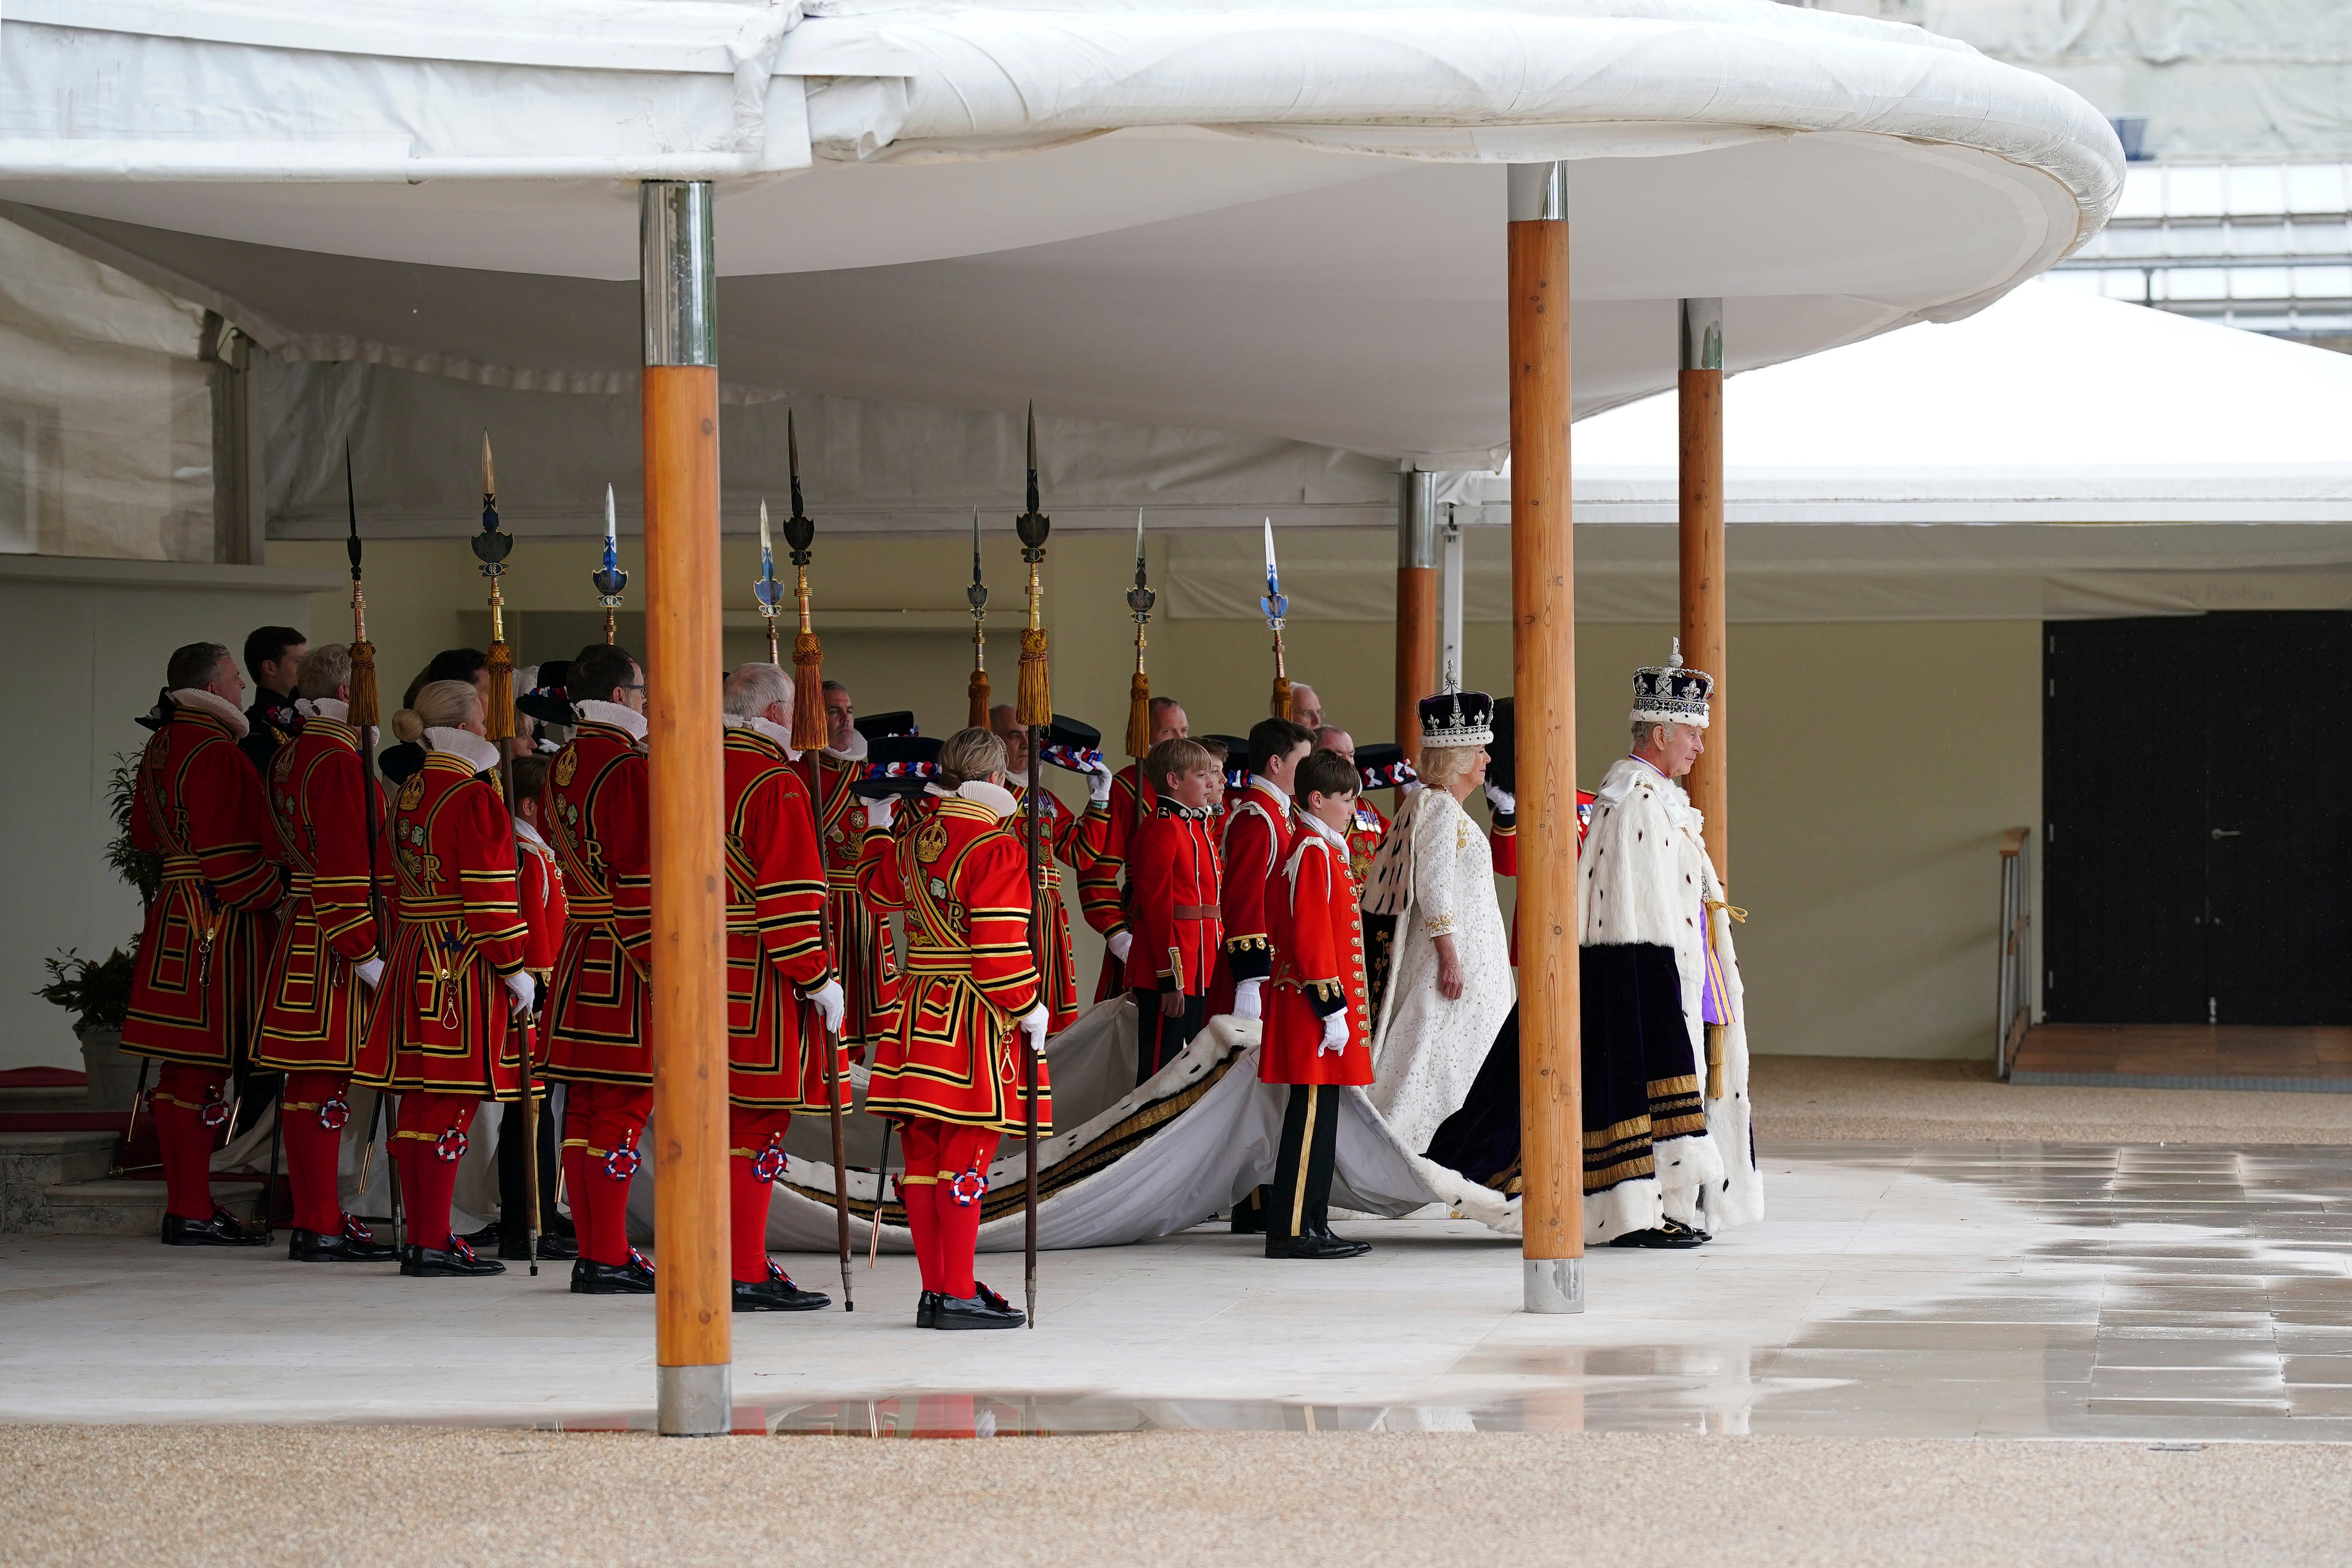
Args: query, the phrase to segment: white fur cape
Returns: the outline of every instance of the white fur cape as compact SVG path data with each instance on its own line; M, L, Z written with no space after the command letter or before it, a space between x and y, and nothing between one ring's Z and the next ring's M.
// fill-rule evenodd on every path
M1642 942L1670 947L1676 956L1685 1020L1703 1085L1707 1076L1701 994L1705 978L1704 921L1710 921L1732 1021L1721 1028L1722 1096L1706 1101L1708 1137L1676 1141L1659 1148L1659 1173L1587 1197L1585 1215L1587 1243L1603 1242L1626 1232L1655 1227L1666 1216L1714 1232L1763 1217L1762 1181L1753 1159L1744 992L1733 944L1730 917L1702 839L1703 818L1682 788L1653 767L1629 757L1617 761L1602 780L1580 860L1580 946Z

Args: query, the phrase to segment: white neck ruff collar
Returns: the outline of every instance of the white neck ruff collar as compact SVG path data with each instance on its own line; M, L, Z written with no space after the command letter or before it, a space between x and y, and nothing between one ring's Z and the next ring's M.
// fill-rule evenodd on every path
M583 722L593 722L621 729L641 742L646 739L649 724L644 715L620 704L602 700L583 700L573 704L574 711Z
M225 698L203 689L177 689L168 694L174 704L199 709L219 719L241 740L249 733L249 723L245 715Z
M300 699L295 704L297 710L306 717L326 719L348 723L348 704L344 700L330 698Z
M424 742L429 750L455 756L465 762L476 772L489 771L497 766L499 759L499 749L489 742L465 730L433 726L424 731Z
M1018 803L1010 791L982 780L971 780L960 784L954 793L958 796L988 806L1001 819L1012 816L1019 808Z

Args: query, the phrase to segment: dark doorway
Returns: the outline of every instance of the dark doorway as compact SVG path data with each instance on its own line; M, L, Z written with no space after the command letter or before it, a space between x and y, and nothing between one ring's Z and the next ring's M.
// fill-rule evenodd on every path
M2051 1023L2334 1025L2352 1022L2352 813L2346 775L2352 754L2352 613L2252 612L2046 624L2044 722L2044 1009Z

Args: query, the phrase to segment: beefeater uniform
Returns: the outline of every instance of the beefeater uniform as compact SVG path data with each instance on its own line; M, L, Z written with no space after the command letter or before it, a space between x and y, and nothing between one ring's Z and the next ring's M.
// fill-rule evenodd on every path
M839 1054L829 1053L821 1020L807 1000L835 977L822 927L827 887L807 790L790 756L784 734L770 722L729 717L723 743L727 809L730 1161L732 1279L739 1283L766 1282L775 1273L765 1247L773 1184L784 1173L782 1142L794 1110L825 1110L833 1095L846 1108L853 1100Z
M1360 794L1345 837L1350 875L1360 888L1369 878L1372 859L1391 826L1390 820L1365 794ZM1505 874L1498 862L1497 874Z
M371 893L368 793L376 787L362 769L358 731L348 722L346 703L331 698L311 700L299 735L278 749L269 764L267 793L289 897L278 918L254 1060L286 1074L280 1104L293 1226L318 1236L366 1239L365 1228L341 1209L337 1181L342 1128L350 1120L349 1084L367 1033L375 991L360 972L382 956Z
M850 788L867 773L863 746L856 757L828 749L819 752L817 815L827 886L827 912L846 1005L840 1037L856 1059L873 1060L873 1047L893 1033L903 983L888 925L866 906L857 892L862 846L869 825L866 805Z
M134 846L163 857L162 887L145 914L123 1034L123 1049L163 1063L152 1101L167 1186L165 1231L173 1231L173 1220L206 1223L216 1214L210 1189L209 1156L230 1111L224 1094L231 1071L250 1046L259 1019L264 961L256 923L280 900L282 878L267 852L275 840L259 776L238 749L247 721L228 701L201 689L181 689L166 695L171 711L146 745L136 771L131 831Z
M866 1109L899 1123L907 1159L901 1190L926 1290L961 1300L976 1295L973 1259L989 1168L1003 1133L1025 1131L1025 1047L1017 1023L1039 1004L1039 982L1029 943L1030 893L1025 847L1014 832L1010 793L983 783L970 783L937 800L908 836L869 828L859 869L859 892L876 912L904 912L908 942L905 991L895 1033L882 1043L867 1094ZM1051 1097L1046 1065L1039 1060L1037 1117L1041 1138L1051 1130Z
M1045 789L1040 798L1040 836L1049 921L1044 999L1050 1011L1049 1032L1058 1033L1075 1020L1077 1011L1070 920L1063 893L1063 865L1083 876L1081 837L1085 816L1075 815L1050 789ZM1028 784L1008 775L1008 787L1016 803L1013 830L1026 850Z
M1074 842L1081 914L1089 926L1107 942L1122 932L1131 936L1126 872L1134 837L1158 805L1158 791L1141 779L1139 763L1132 763L1114 773L1107 799L1089 805ZM1107 952L1103 962L1095 1001L1101 1002L1129 988L1124 962Z
M1221 880L1211 808L1195 809L1162 797L1154 815L1133 840L1129 917L1136 936L1128 968L1138 1012L1137 1083L1145 1082L1180 1052L1204 1023L1206 1000L1221 945ZM1172 992L1186 997L1184 1011L1174 1019L1160 1016L1160 995Z
M547 1075L566 1084L562 1163L583 1260L618 1268L632 1262L625 1221L628 1184L642 1161L637 1146L653 1100L648 988L651 934L647 760L642 746L646 720L623 705L590 699L574 704L581 722L551 762L541 796L541 828L557 855L568 900L564 943L557 961L546 1029Z
M396 794L390 820L400 917L355 1079L402 1096L393 1152L407 1208L410 1246L471 1258L470 1248L449 1233L450 1205L471 1121L480 1100L517 1101L526 1089L528 1037L516 1019L506 979L525 968L528 931L520 911L512 821L495 775L497 747L467 731L428 728L425 764Z
M1346 838L1325 825L1301 813L1293 847L1272 882L1268 896L1276 956L1265 1014L1259 1076L1262 1083L1291 1085L1266 1226L1270 1248L1294 1237L1328 1236L1328 1194L1334 1170L1339 1109L1328 1090L1339 1086L1370 1086L1374 1080L1359 884L1349 869ZM1322 1047L1327 1018L1346 1018L1346 1044L1336 1053Z

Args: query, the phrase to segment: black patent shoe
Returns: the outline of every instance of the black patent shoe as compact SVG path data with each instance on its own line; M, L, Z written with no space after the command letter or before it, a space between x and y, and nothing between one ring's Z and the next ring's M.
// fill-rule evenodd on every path
M975 1291L981 1299L998 1310L1013 1310L1007 1298L987 1286L984 1281L975 1280Z
M757 1282L732 1281L732 1310L737 1312L756 1311L804 1311L823 1309L830 1305L829 1295L800 1289L780 1266L770 1260L768 1279Z
M1667 1219L1659 1227L1625 1233L1612 1239L1609 1245L1613 1247L1671 1250L1685 1250L1696 1248L1702 1244L1701 1237L1687 1226Z
M969 1298L948 1297L942 1293L937 1299L932 1327L943 1331L966 1330L1015 1329L1023 1326L1026 1321L1023 1313L1008 1305L999 1308L980 1293Z
M429 1249L411 1243L403 1253L399 1272L404 1278L478 1278L500 1275L506 1272L504 1263L479 1258L463 1238L453 1237L448 1250Z
M247 1227L224 1207L216 1205L211 1216L204 1220L191 1220L167 1213L162 1221L161 1240L165 1246L240 1247L265 1246L272 1239L266 1232Z
M1371 1250L1370 1243L1339 1237L1326 1231L1320 1234L1305 1234L1294 1237L1268 1235L1264 1253L1267 1258L1312 1260L1338 1259L1360 1256Z
M641 1279L648 1292L654 1289L656 1275L655 1265L634 1247L630 1250L628 1261L624 1267L635 1277Z
M370 1229L354 1216L345 1215L342 1231L331 1235L296 1227L290 1233L289 1258L291 1261L379 1263L396 1260L401 1255L400 1248L375 1241Z
M502 1237L502 1222L495 1219L462 1237L471 1246L484 1247L500 1243Z
M655 1286L650 1274L637 1274L627 1265L608 1265L583 1258L574 1260L570 1285L571 1293L588 1295L649 1295L654 1293Z
M537 1239L537 1258L543 1261L559 1261L575 1259L580 1256L576 1237L543 1232Z
M939 1291L924 1290L919 1295L915 1318L915 1327L928 1329L936 1327L937 1307L940 1298Z

